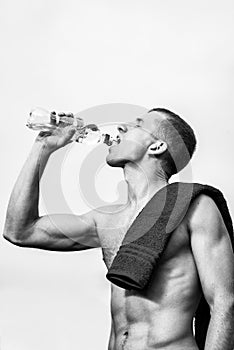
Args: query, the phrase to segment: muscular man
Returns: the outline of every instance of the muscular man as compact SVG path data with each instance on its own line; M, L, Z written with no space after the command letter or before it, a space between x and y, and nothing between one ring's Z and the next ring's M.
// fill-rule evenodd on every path
M173 233L159 264L153 273L148 287L143 291L128 291L115 285L111 285L111 306L112 324L108 350L198 350L193 334L192 319L203 292L210 307L211 318L206 339L205 350L232 350L234 346L234 260L230 238L218 208L212 199L205 195L200 195L194 200L182 222ZM105 265L109 268L128 229L138 214L155 193L167 184L170 176L185 166L194 152L196 141L192 128L182 119L170 111L158 108L150 111L130 123L122 124L118 127L121 142L110 147L106 161L110 166L123 168L125 178L128 188L128 202L122 205L105 207L100 210L93 210L83 215L53 215L40 217L38 211L39 185L40 177L51 153L69 143L74 131L70 129L56 130L50 135L44 134L39 135L12 192L7 213L4 237L18 246L60 251L78 251L101 246Z

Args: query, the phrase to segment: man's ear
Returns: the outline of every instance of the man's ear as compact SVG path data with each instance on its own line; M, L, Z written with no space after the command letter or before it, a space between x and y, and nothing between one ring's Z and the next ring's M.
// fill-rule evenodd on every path
M148 150L148 154L153 155L159 155L163 153L167 150L167 144L166 142L161 140L157 140L156 142L150 145Z

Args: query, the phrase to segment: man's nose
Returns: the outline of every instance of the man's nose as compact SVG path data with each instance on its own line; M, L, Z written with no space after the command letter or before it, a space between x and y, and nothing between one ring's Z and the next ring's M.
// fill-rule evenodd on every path
M126 123L122 123L117 126L117 131L118 129L119 133L123 133L127 132L128 128L127 129L127 124Z

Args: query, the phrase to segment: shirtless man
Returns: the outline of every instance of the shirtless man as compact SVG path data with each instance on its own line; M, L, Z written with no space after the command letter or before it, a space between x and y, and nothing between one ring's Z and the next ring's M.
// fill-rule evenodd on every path
M111 306L112 324L108 350L198 350L193 334L192 321L202 292L203 292L210 307L211 317L206 340L205 350L232 350L234 346L234 260L230 239L220 213L212 199L201 194L192 204L182 222L174 232L156 270L153 273L150 283L145 291L128 291L111 284ZM74 132L72 129L56 130L50 135L39 135L13 189L8 208L4 236L10 242L19 246L59 251L77 251L97 247L102 247L104 262L109 269L126 232L138 214L157 191L167 184L170 176L176 171L169 154L173 154L173 160L177 163L176 156L181 168L189 161L185 154L192 156L196 143L192 129L180 118L168 110L154 109L129 123L119 125L120 143L110 147L106 160L110 166L123 168L128 188L128 202L122 205L106 207L101 210L93 210L83 215L53 215L40 217L38 211L39 181L51 153L68 144ZM176 134L175 128L180 131L186 149L184 153Z

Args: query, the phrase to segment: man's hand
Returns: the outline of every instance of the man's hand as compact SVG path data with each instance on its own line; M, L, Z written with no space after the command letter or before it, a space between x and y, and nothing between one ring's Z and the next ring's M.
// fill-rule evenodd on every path
M62 147L63 147L72 142L72 138L76 131L76 127L72 126L60 127L55 127L49 131L41 131L37 137L36 140L37 143L42 143L46 148L51 153Z

